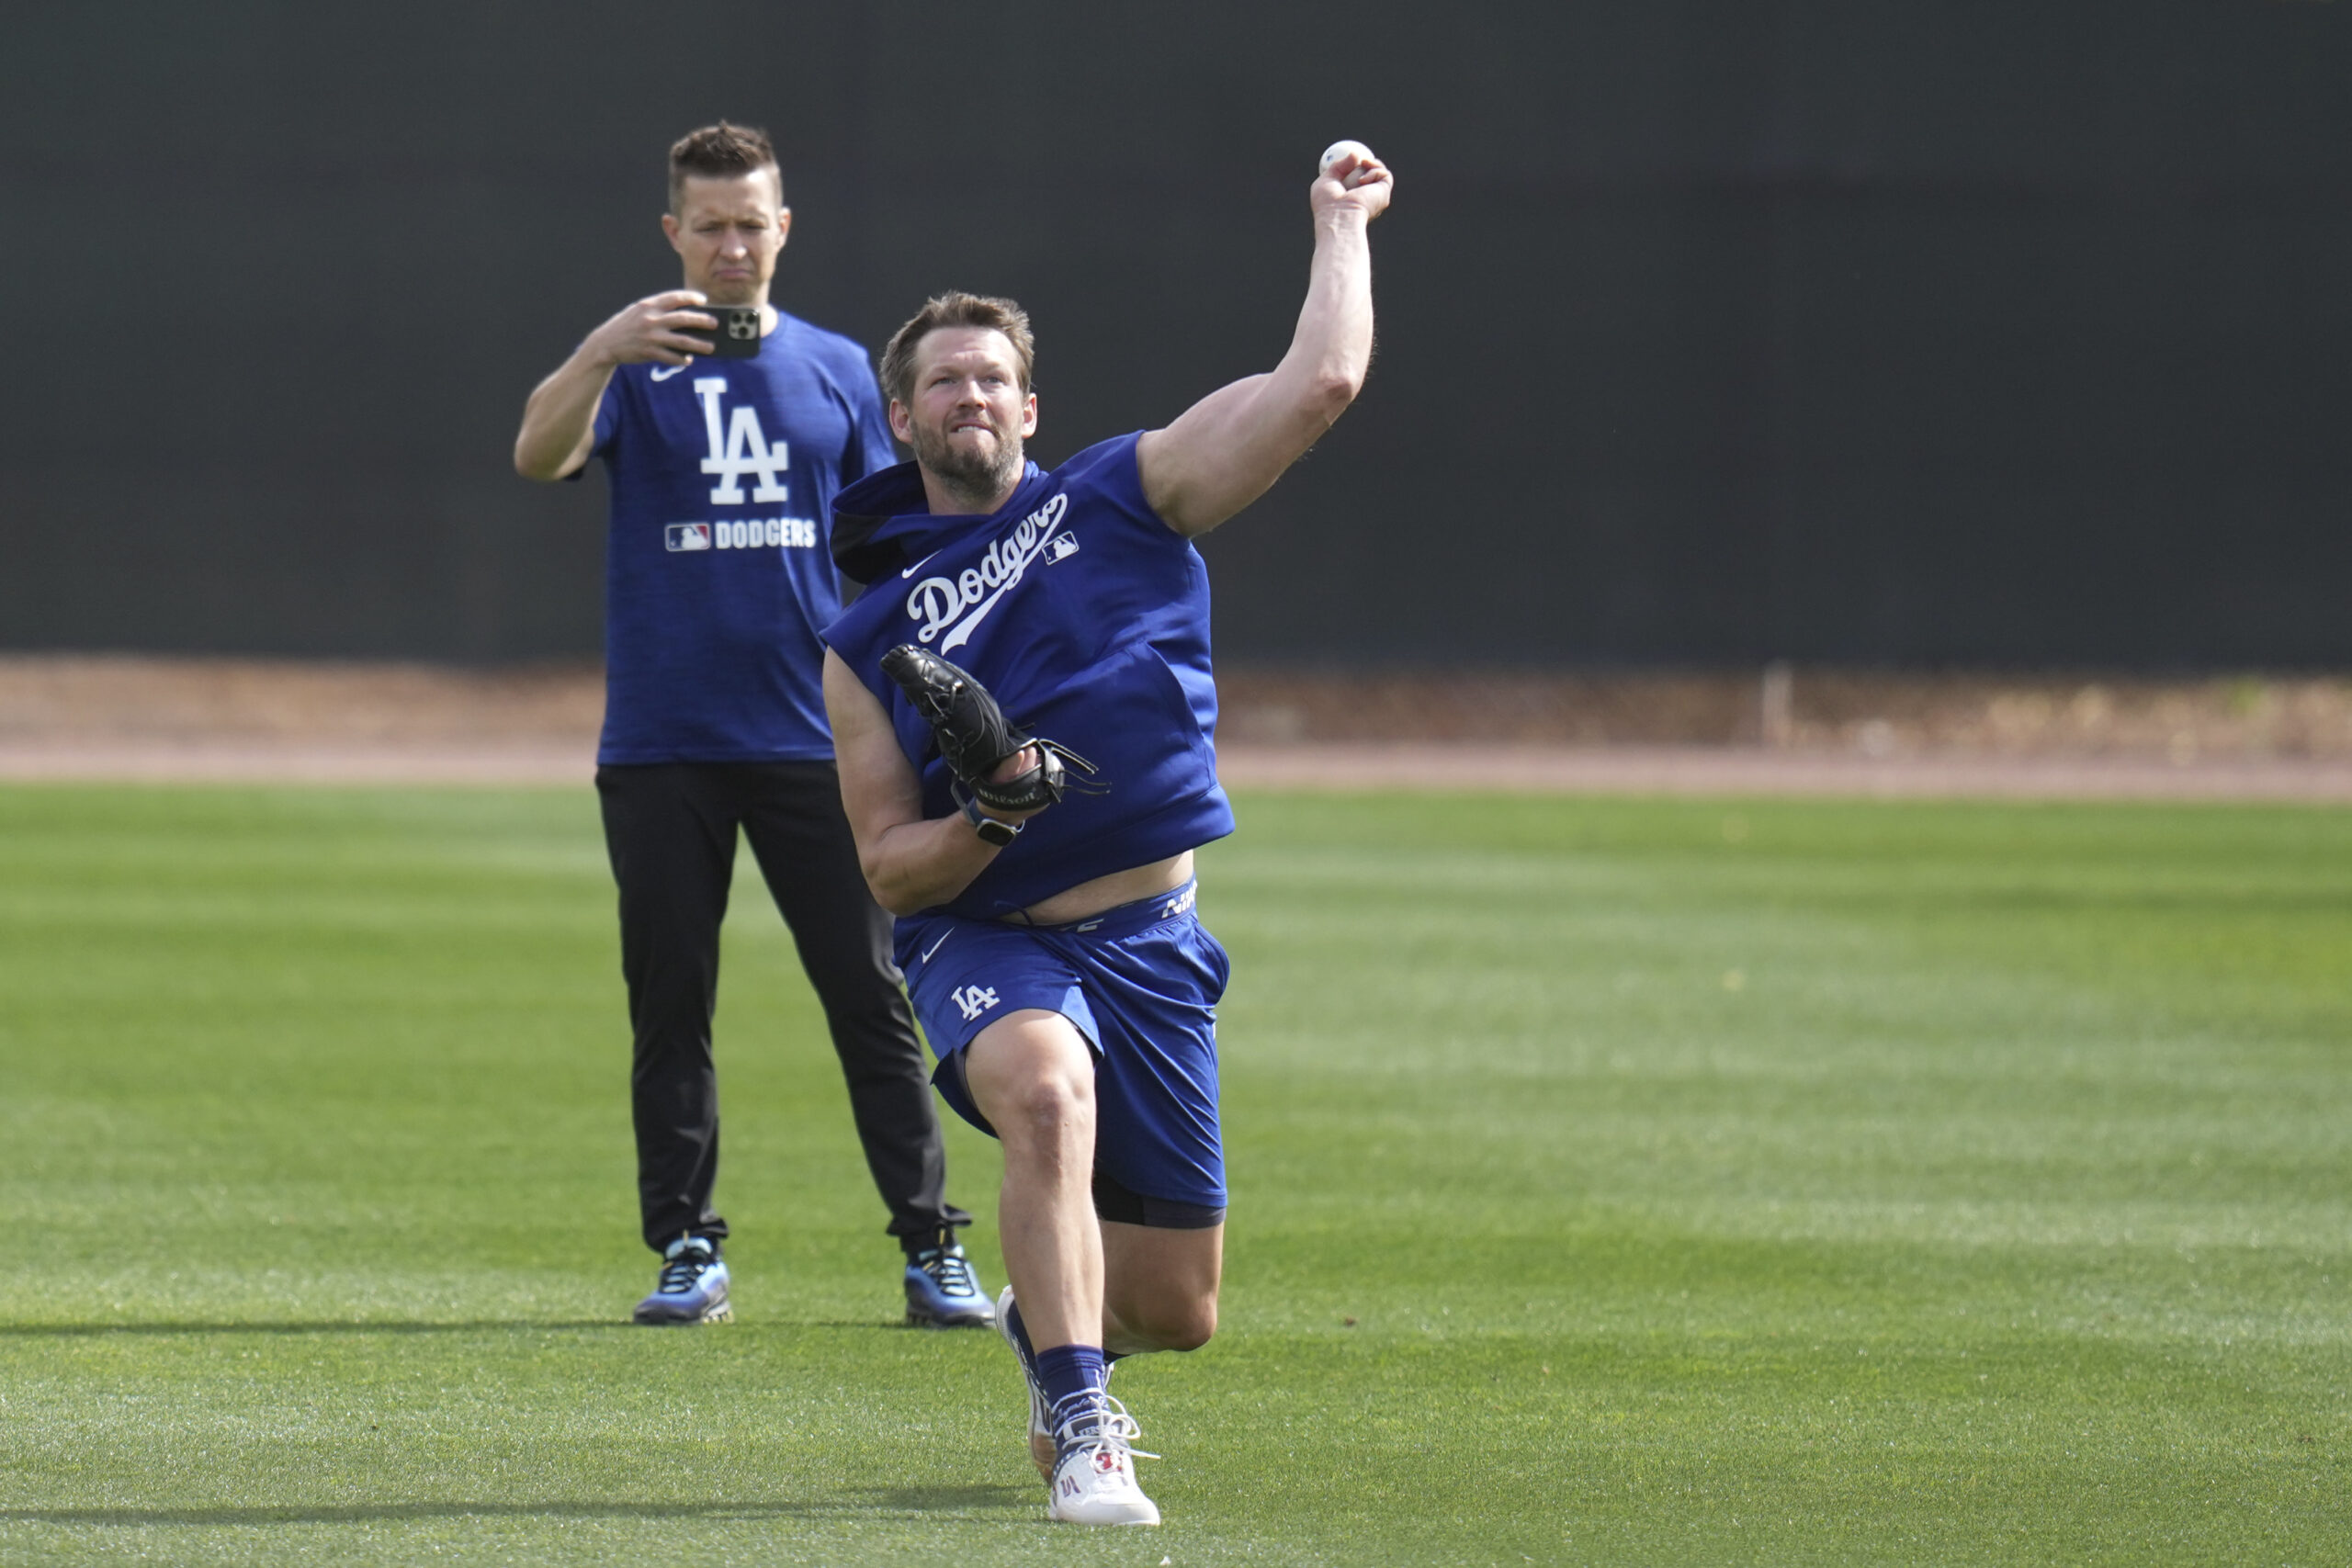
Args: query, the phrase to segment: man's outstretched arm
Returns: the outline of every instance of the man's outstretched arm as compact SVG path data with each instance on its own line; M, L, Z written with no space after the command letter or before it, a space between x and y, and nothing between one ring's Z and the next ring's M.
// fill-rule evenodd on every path
M594 331L565 362L541 382L528 399L513 455L515 468L523 477L548 482L567 478L588 462L594 444L594 423L600 400L615 370L620 364L650 360L677 367L690 364L692 353L707 349L706 344L679 331L680 327L716 331L717 319L695 309L705 298L698 291L680 289L655 295L628 307Z
M1237 381L1203 399L1166 428L1145 433L1137 450L1146 497L1169 525L1188 537L1206 533L1255 501L1329 428L1361 389L1374 345L1368 224L1388 205L1394 179L1379 161L1343 157L1317 178L1311 190L1316 242L1307 294L1289 351L1272 371Z

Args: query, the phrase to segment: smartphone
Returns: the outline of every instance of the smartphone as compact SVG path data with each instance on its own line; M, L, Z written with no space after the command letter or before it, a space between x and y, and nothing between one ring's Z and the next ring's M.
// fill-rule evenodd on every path
M707 353L713 358L749 358L757 356L762 340L762 312L760 307L703 304L684 308L710 315L718 321L718 330ZM685 335L700 338L704 335L698 329L680 329Z

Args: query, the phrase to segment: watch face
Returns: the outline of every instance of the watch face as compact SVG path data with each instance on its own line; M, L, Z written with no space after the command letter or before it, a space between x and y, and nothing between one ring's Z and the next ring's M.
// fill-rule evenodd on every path
M959 790L955 793L960 810L981 840L996 847L1001 847L1011 844L1021 831L1022 824L1005 822L987 816L981 812L977 798L965 795Z

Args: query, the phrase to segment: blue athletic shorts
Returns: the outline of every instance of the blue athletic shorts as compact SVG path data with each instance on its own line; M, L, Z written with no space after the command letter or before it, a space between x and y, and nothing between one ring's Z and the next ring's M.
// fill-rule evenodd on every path
M1195 883L1180 888L1063 926L1027 926L941 915L899 922L896 947L914 1010L940 1062L933 1080L950 1106L967 1122L995 1135L966 1089L961 1052L982 1029L1014 1011L1036 1008L1066 1016L1092 1047L1096 1064L1096 1172L1145 1201L1221 1212L1227 1201L1218 1116L1215 1010L1230 976L1227 954L1194 916Z

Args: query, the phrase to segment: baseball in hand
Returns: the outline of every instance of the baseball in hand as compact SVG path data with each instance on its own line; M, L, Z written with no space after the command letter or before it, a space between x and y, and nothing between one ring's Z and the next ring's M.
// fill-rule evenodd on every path
M1361 183L1363 168L1373 161L1374 154L1364 143L1351 139L1337 141L1324 151L1318 165L1318 174L1329 175L1335 164L1349 157L1356 159L1356 166L1342 183L1350 189Z

